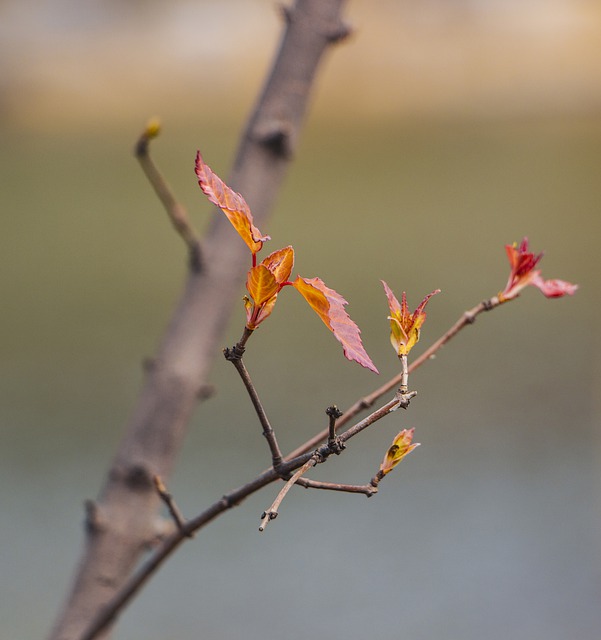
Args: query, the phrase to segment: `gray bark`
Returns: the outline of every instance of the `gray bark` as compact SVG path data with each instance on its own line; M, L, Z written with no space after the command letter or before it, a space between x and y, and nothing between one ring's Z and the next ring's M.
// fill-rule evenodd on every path
M89 506L84 549L67 599L50 636L50 640L74 640L81 637L90 623L123 586L135 567L146 544L156 535L155 524L159 501L151 479L156 474L168 479L180 449L187 424L197 402L198 390L204 386L249 264L248 251L223 215L215 215L203 243L203 268L198 272L190 269L182 295L162 340L154 363L150 368L97 502ZM273 68L243 136L228 184L243 195L251 207L256 224L261 227L272 208L296 144L319 62L329 44L344 36L346 32L340 16L345 0L298 0L292 8L284 11L286 28Z

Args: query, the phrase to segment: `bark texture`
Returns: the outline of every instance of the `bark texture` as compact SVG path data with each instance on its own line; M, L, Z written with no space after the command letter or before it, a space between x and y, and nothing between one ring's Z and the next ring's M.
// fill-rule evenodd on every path
M152 480L156 473L167 480L174 465L190 417L197 402L198 392L205 384L248 267L248 251L223 215L216 215L203 241L203 269L189 271L182 295L160 344L156 358L150 368L97 502L89 505L84 550L63 609L50 635L49 640L75 640L80 638L89 624L124 585L134 569L146 545L156 536L155 525L159 502ZM272 208L296 144L318 65L328 45L347 34L340 16L345 0L297 0L293 7L283 10L286 28L271 72L244 133L228 184L245 197L260 228ZM98 637L108 638L109 630Z

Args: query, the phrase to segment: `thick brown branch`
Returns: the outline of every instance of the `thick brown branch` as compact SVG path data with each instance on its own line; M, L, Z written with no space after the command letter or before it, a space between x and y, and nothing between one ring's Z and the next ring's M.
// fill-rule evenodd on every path
M247 268L247 251L220 212L213 219L204 241L203 262L205 266L200 272L189 270L185 287L146 379L107 476L97 505L106 525L100 533L88 532L82 557L68 597L49 640L75 640L128 583L146 542L154 533L154 523L160 500L152 484L154 474L168 479L181 446L189 419L196 405L198 389L207 383L209 370L217 353ZM243 136L228 184L243 195L251 208L257 225L262 226L271 210L289 164L288 158L296 145L318 65L330 43L329 35L341 24L340 15L344 0L296 0L274 65ZM278 123L282 139L276 146L264 131L273 130L272 123ZM147 481L131 482L136 477Z
M304 468L303 473L297 473L288 481L286 493L293 484L310 468L319 460L323 460L333 453L337 453L337 448L325 445L317 451L305 453L292 459L289 455L280 468L280 474L272 468L265 471L253 480L224 496L194 518L187 521L158 547L136 574L132 575L110 601L95 615L79 640L93 640L109 626L154 574L179 546L182 542L227 510L238 505L247 497L274 481L280 479L280 475L287 475ZM337 438L345 442L359 433L400 406L398 396ZM265 513L269 520L275 517ZM278 503L284 498L285 492Z

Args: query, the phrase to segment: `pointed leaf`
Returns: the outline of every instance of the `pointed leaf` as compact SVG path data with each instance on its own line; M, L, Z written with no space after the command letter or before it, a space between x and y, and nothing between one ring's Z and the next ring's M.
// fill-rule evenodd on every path
M279 292L279 285L271 271L263 264L260 264L251 268L248 273L246 286L248 291L255 306L259 307Z
M385 281L381 280L387 297L390 314L388 317L391 329L390 341L398 356L407 355L419 340L420 330L426 318L425 307L430 298L440 292L440 289L433 291L424 298L413 314L410 315L405 292L402 295L402 302L400 304L392 291Z
M272 253L260 263L265 266L273 275L278 283L281 284L289 279L294 263L294 252L293 247L289 246Z
M402 315L401 305L399 303L396 297L390 288L385 281L381 280L382 284L383 284L388 301L389 308L393 316L397 317L401 317Z
M363 347L360 335L360 331L356 324L352 321L344 309L347 302L343 297L334 290L327 287L321 279L317 278L306 279L298 276L292 284L297 289L342 345L344 354L349 360L353 360L375 373L379 373Z
M414 428L402 430L395 438L391 446L387 451L380 467L380 471L384 475L388 474L402 459L417 447L420 446L419 443L412 443L414 432Z
M262 243L271 237L261 235L260 231L254 226L251 212L249 207L242 195L234 191L217 176L204 161L201 154L197 152L195 171L198 178L199 186L211 202L220 207L254 255L262 248Z

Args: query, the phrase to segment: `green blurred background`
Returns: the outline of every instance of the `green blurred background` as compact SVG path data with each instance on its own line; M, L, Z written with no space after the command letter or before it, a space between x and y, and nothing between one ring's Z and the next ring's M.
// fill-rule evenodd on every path
M380 379L343 359L338 344L294 292L285 291L272 317L253 338L246 360L284 447L291 449L325 425L325 406L347 406L398 371L390 345L381 277L414 305L434 287L444 292L431 301L419 351L473 305L503 288L509 271L503 246L528 234L535 251L546 250L542 273L581 284L575 298L548 301L534 289L476 322L410 379L419 392L408 413L398 413L352 443L347 454L316 471L316 477L362 483L372 476L394 434L412 425L422 446L386 480L376 498L292 491L271 528L258 535L259 516L275 496L272 486L226 515L179 551L124 615L114 636L119 640L217 638L305 638L310 634L352 640L378 636L434 640L596 640L601 632L601 551L599 507L599 321L601 157L601 6L595 0L351 2L346 13L356 32L348 42L329 53L318 82L310 117L275 215L263 231L273 236L272 249L293 243L301 276L319 276L350 300L349 313L362 328L365 346L381 371ZM0 377L0 604L3 638L43 638L55 618L81 550L84 499L96 496L142 381L142 358L152 355L184 281L185 254L130 152L148 116L161 115L165 131L154 147L155 159L201 229L212 214L193 177L193 158L197 147L220 175L227 175L240 132L278 41L281 24L270 1L127 2L50 0L27 3L6 0L0 4L0 117L2 301ZM198 407L171 488L189 516L267 466L267 451L241 385L226 362L216 362L212 378L218 395ZM243 307L229 329L227 344L240 336Z

